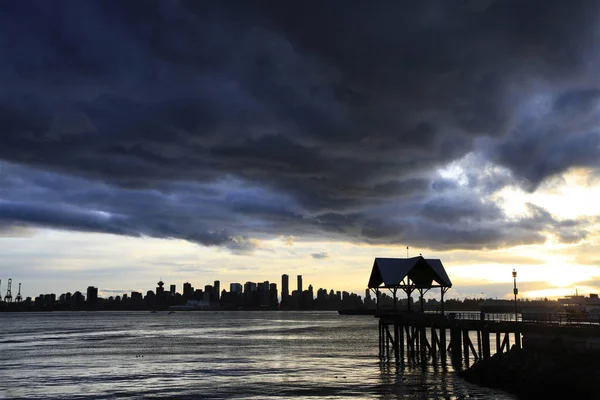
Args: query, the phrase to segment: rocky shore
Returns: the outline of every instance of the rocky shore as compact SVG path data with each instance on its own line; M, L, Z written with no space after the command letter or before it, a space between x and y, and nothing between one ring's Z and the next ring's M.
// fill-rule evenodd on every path
M507 353L497 354L486 360L481 360L466 370L460 372L459 375L469 382L484 386L496 388L515 394L521 399L557 399L561 398L582 399L600 399L600 356L596 354L585 354L569 352L558 346L551 346L539 350L518 349L514 347Z

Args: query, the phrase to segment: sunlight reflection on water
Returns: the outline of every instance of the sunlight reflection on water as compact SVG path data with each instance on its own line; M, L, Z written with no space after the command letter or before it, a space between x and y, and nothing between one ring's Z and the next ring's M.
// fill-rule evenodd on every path
M245 399L262 398L285 399L289 398L442 399L512 399L504 393L470 385L456 376L452 369L446 370L438 366L407 365L398 367L380 363L377 354L377 321L370 316L342 316L329 312L184 312L170 315L166 313L129 312L63 313L40 313L0 314L0 351L2 355L0 393L7 398L110 398L117 397L140 398L230 398Z

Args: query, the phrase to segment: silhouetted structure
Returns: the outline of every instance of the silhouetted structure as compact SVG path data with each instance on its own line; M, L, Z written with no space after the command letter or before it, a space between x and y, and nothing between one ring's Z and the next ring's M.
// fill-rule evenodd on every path
M87 296L87 304L89 308L94 308L97 306L98 298L98 290L96 287L90 286L87 289L86 298Z
M275 308L279 305L278 302L278 294L277 287L276 283L271 283L269 286L269 297L270 295L269 302L269 307Z
M282 303L287 303L289 298L289 277L287 274L283 274L282 277L282 288L281 293Z
M213 286L214 297L216 301L219 301L220 297L220 282L219 280L215 280Z
M403 259L399 258L375 258L371 274L369 279L368 288L375 292L377 300L377 307L379 307L380 289L388 289L393 295L393 307L395 311L397 307L397 290L400 289L406 293L408 301L407 304L407 311L411 312L411 295L413 291L418 290L420 297L421 311L424 311L424 304L423 297L426 292L433 288L441 288L441 311L444 312L444 295L452 284L440 260L438 259L426 259L421 256Z
M214 302L214 293L213 286L209 285L205 285L205 287L203 297L203 301L210 304L213 300Z
M297 288L298 292L302 293L303 289L302 280L302 275L298 275L297 278Z
M239 283L231 283L229 292L220 289L220 280L215 280L213 285L207 285L203 289L196 289L188 282L183 283L183 294L177 293L175 284L166 285L161 279L158 283L155 292L148 290L145 296L136 291L106 298L98 297L99 288L89 286L84 297L79 291L72 295L70 292L60 294L57 302L55 294L41 294L35 298L35 304L28 303L26 307L19 307L17 311L38 310L163 310L172 308L184 310L203 309L222 309L226 310L243 309L253 310L260 309L311 310L337 310L342 307L362 309L364 305L361 297L353 293L344 292L342 301L342 292L331 290L329 294L325 288L318 289L316 299L312 284L301 292L296 289L290 297L289 290L289 277L286 273L282 277L282 285L286 289L282 291L281 304L277 284L264 281L257 283L248 281L243 286ZM302 276L298 275L299 288L302 288ZM1 305L7 304L0 301L0 311L9 309ZM17 310L15 306L10 310Z
M83 306L85 302L85 298L81 292L77 291L71 296L71 303L73 307L73 308L77 309Z
M16 302L18 303L22 302L23 299L21 293L21 283L19 283L18 293L15 299Z
M157 283L158 285L156 289L156 296L162 296L164 293L164 283L161 278L161 280Z
M242 285L239 283L230 283L230 293L235 293L241 295L242 293Z
M11 287L12 283L12 279L10 277L8 280L7 292L4 298L4 301L7 303L11 303L12 301Z
M184 298L191 299L194 291L194 289L190 283L189 282L185 282L183 285L183 294Z
M513 332L516 346L521 348L521 333L519 326L510 324L497 324L484 320L486 316L482 313L475 314L479 319L460 320L454 312L448 318L444 315L443 295L452 285L440 260L434 259L425 259L421 256L406 259L384 258L375 258L368 286L376 294L379 323L379 352L381 357L389 359L391 346L396 362L403 360L405 351L410 358L420 358L424 363L427 358L440 356L445 364L447 351L451 350L452 364L460 368L463 359L468 366L470 355L476 359L490 357L490 332L496 333L497 352L509 351L509 335ZM424 304L423 295L432 288L441 288L441 314L424 314ZM385 310L380 307L381 289L388 289L393 295L393 308ZM397 289L403 290L407 295L407 310L401 313L397 309ZM411 293L416 290L420 293L421 313L411 312ZM477 336L477 349L472 343L469 334L473 330ZM446 344L447 330L450 330L450 344ZM502 342L501 335L505 335Z

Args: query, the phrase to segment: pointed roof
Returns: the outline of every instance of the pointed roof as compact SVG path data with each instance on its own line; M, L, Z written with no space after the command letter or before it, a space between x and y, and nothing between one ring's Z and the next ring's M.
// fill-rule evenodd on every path
M429 288L434 286L451 287L451 282L440 260L438 259L425 259L421 256L410 258L375 258L368 286L369 288L386 287L396 287L400 285L402 280L408 277L415 286L422 288Z

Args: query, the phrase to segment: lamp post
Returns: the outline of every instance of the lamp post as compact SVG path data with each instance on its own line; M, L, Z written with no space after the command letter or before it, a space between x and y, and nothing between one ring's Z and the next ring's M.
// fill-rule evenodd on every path
M516 283L516 281L517 273L515 269L513 269L512 273L514 284L514 288L513 293L514 291L515 310L515 321L518 321L518 312L517 301L518 289Z

